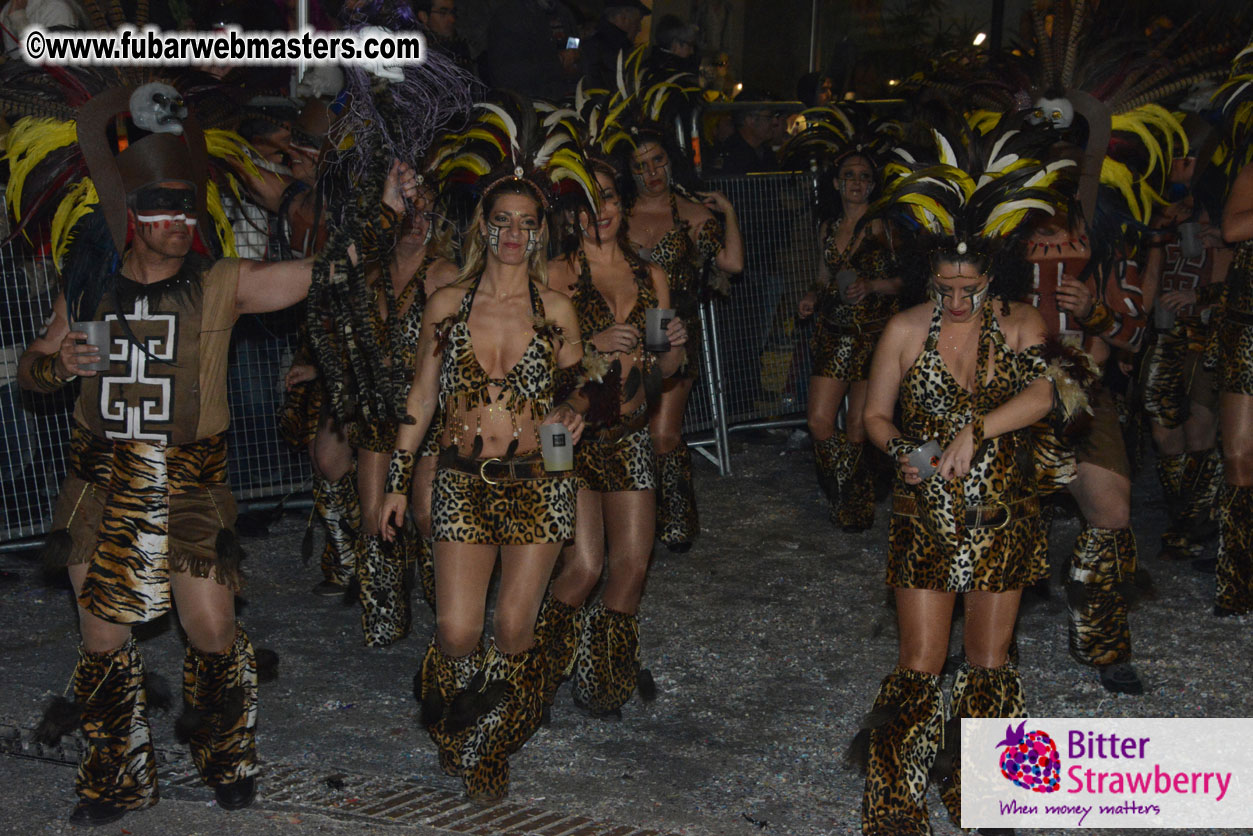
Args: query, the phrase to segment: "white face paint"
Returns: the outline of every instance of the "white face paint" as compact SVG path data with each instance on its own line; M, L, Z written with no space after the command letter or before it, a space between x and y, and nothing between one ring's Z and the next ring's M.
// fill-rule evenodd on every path
M1036 100L1031 120L1035 124L1050 124L1057 129L1066 129L1072 124L1074 117L1074 110L1073 105L1067 98L1046 98L1042 97Z
M526 257L539 249L542 221L533 208L535 203L526 197L509 195L497 200L497 207L486 221L487 243L492 252L500 258L503 247L520 247ZM506 231L511 232L510 236L516 243L502 237ZM511 208L513 200L521 201L521 205L516 208ZM516 241L521 234L525 234L525 241ZM523 210L520 206L528 206L529 210Z
M195 226L197 223L197 219L183 214L146 214L136 213L136 219L143 224L153 224L164 223L168 226L171 223L182 223L188 226Z
M968 263L955 264L950 262L940 264L932 279L930 289L931 298L941 305L950 318L959 321L966 321L978 313L988 298L990 289L990 279L986 274L976 273L977 267Z

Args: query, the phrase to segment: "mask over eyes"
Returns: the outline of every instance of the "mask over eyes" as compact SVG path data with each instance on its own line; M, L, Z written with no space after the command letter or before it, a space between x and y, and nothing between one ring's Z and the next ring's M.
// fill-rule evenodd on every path
M196 225L196 194L194 190L153 186L139 190L134 197L134 209L138 222L147 224L176 221L180 221L190 226Z

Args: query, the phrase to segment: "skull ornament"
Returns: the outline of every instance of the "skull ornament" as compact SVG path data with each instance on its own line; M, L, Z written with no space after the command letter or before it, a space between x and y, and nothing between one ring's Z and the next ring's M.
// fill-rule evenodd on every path
M1042 97L1036 100L1031 120L1035 124L1049 123L1056 129L1066 129L1072 124L1074 117L1074 108L1070 100L1064 97L1050 98Z
M155 133L168 133L180 135L184 132L181 121L187 117L188 109L180 93L167 83L151 82L138 87L130 96L130 108L132 120L141 129Z

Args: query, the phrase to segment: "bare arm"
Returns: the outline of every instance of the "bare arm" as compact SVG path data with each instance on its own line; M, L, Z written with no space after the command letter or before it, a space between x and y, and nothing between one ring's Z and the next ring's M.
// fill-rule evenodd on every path
M720 192L700 192L705 208L718 210L724 217L724 245L715 258L717 268L728 274L740 274L744 268L744 246L734 205Z
M1225 241L1234 244L1253 239L1253 164L1244 167L1237 176L1223 213L1222 230Z
M903 313L890 319L873 353L863 418L868 438L879 449L887 452L889 442L902 435L893 420L901 382L904 374L904 360L905 350L911 330L907 315Z
M823 244L826 238L828 224L824 220L818 227L819 255L818 259L819 267L818 274L814 282L798 303L798 314L801 319L805 319L813 315L816 309L817 296L819 289L824 288L828 285L831 279L825 256Z
M284 309L298 303L308 295L311 282L314 259L311 257L295 261L263 262L248 260L241 260L236 300L236 309L238 314L260 313Z
M96 376L96 371L82 368L81 364L94 362L99 356L95 348L79 342L87 337L81 332L71 331L64 294L59 294L53 303L53 314L45 331L28 346L19 359L18 366L18 382L20 387L29 391L46 392L54 391L69 382L76 376Z

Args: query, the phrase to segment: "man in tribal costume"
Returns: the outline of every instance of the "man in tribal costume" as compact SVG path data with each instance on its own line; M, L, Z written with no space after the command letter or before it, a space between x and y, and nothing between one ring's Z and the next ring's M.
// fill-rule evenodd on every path
M74 127L96 205L77 204L82 194L70 189L69 208L84 210L64 262L65 291L57 297L47 329L23 352L18 378L26 389L50 393L82 377L74 414L68 472L54 515L47 555L67 566L76 596L82 643L72 686L87 746L79 766L71 824L96 827L157 802L156 765L147 722L143 663L131 630L175 608L188 639L183 675L184 712L178 727L190 744L196 767L224 810L249 806L256 794L257 661L246 631L236 620L234 598L241 584L235 506L227 481L227 358L232 328L240 315L282 309L303 299L312 281L309 260L266 264L233 258L213 259L192 249L231 249L211 236L222 227L220 206L214 205L206 138L174 87L150 83L137 89L111 87L81 106ZM10 159L37 145L44 119L17 124L9 146ZM104 322L108 337L104 351L84 342L83 322ZM262 176L237 146L233 163L252 177ZM82 271L83 258L93 260L96 272ZM115 143L107 129L115 124L120 137ZM224 131L213 140L232 142Z
M1125 584L1133 579L1137 566L1136 541L1130 527L1130 466L1114 401L1104 387L1092 400L1092 426L1077 448L1078 475L1067 487L1077 502L1084 521L1072 554L1068 588L1070 653L1077 661L1099 667L1102 684L1112 692L1142 694L1144 688L1129 661L1131 652ZM1116 259L1107 275L1090 263L1094 255L1087 235L1072 230L1064 218L1049 218L1037 227L1027 246L1027 257L1034 267L1032 302L1040 310L1051 337L1080 344L1102 368L1110 358L1111 349L1136 349L1144 330L1138 265L1129 259Z

